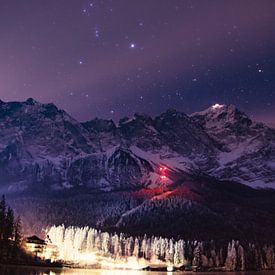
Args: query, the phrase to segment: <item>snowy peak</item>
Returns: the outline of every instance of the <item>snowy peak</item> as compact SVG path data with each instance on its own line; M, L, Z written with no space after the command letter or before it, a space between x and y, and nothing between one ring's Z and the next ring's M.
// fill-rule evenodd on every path
M244 127L249 127L252 123L251 119L244 113L240 111L233 105L227 105L215 104L210 107L204 111L195 113L190 116L203 125L208 128L210 128L213 124L217 126L217 123L219 126L224 125L225 127L230 125L237 124Z
M269 187L272 187L275 180L275 170L272 164L275 160L275 130L268 127L261 123L257 123L253 121L244 113L240 111L233 105L223 105L215 104L204 111L192 114L191 117L202 126L205 131L217 142L221 144L221 150L217 155L217 159L219 163L219 167L211 171L210 174L221 179L231 179L248 184L253 187L260 186L268 186L262 183L269 183Z
M194 113L190 116L194 121L201 125L206 132L212 137L222 143L228 144L233 142L238 143L242 139L264 136L267 132L274 131L263 124L252 121L245 113L239 110L233 105L224 105L216 104L201 112ZM227 137L231 137L232 141L228 141Z
M247 115L239 110L233 105L224 105L216 104L201 112L195 113L191 115L192 119L203 127L204 130L214 139L218 142L226 147L235 146L239 146L240 142L244 141L249 138L257 137L257 136L268 128L262 124L257 123L252 121Z

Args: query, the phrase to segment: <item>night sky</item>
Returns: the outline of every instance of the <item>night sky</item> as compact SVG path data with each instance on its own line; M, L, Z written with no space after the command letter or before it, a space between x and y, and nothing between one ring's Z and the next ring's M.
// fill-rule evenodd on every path
M124 116L132 116L136 111L156 115L171 107L189 113L204 109L215 103L234 104L257 120L261 120L275 126L275 0L269 0L146 0L7 0L0 0L0 98L5 101L16 100L24 100L30 97L42 102L53 102L79 120L87 120L96 117L118 119Z

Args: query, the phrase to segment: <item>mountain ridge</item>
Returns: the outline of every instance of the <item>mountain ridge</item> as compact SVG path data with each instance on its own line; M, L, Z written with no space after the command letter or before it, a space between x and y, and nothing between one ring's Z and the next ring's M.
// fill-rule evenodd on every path
M40 188L50 190L61 190L65 188L83 188L103 190L114 190L162 186L168 186L174 182L187 176L195 176L199 174L204 174L222 180L233 180L254 187L268 187L275 188L275 173L274 169L275 153L275 130L261 123L254 122L245 114L232 105L222 105L216 104L204 111L188 115L182 112L171 109L153 118L144 114L135 114L132 119L127 118L121 119L117 125L112 120L108 120L96 118L85 122L79 122L53 104L42 104L30 98L23 102L0 102L0 162L1 188L14 192ZM168 168L165 177L159 170L162 166Z

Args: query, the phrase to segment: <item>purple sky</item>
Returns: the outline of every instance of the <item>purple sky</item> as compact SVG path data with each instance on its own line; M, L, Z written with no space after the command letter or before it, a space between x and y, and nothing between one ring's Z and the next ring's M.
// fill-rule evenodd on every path
M124 116L130 116L137 112L143 112L155 115L169 108L174 108L189 113L203 109L216 102L236 105L256 119L275 125L275 0L206 0L202 1L184 0L118 0L114 1L56 0L0 0L0 32L1 36L0 51L0 98L5 101L14 100L23 100L30 97L42 102L52 102L65 110L78 119L87 120L96 116L117 119Z

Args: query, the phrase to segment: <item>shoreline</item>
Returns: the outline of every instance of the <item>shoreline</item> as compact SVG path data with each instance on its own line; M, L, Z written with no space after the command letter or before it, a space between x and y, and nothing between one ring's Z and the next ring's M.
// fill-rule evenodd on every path
M191 268L187 270L176 268L172 271L173 270L169 271L165 268L163 267L157 267L153 268L147 267L142 269L138 269L116 268L109 269L107 268L92 267L70 266L61 266L34 264L28 265L30 264L8 264L0 263L0 272L2 267L13 268L20 268L28 270L29 269L40 269L43 271L51 271L59 273L62 273L62 271L74 270L99 271L111 271L113 270L118 271L118 270L127 272L125 271L157 272L166 272L189 273L199 274L208 273L214 273L212 274L230 272L232 273L255 272L255 273L260 272L274 272L274 270L257 270L229 271L222 268L213 269L207 270L199 270L197 271Z

